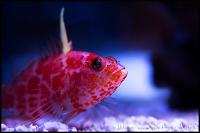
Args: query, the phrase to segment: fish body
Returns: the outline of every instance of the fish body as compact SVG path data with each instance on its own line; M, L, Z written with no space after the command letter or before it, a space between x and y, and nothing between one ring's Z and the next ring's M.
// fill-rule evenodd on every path
M65 47L64 51L61 51L53 55L44 57L36 61L31 64L18 75L9 86L2 87L2 107L8 109L10 108L16 111L18 116L22 116L26 117L31 120L36 120L47 114L57 116L61 116L64 121L68 121L73 117L93 106L99 103L103 100L111 95L123 81L127 77L127 72L125 68L120 64L112 57L103 57L99 55L92 53L81 51L75 51L71 49L71 44L67 47L69 48ZM65 42L67 39L65 35L64 40ZM65 43L66 46L70 43Z

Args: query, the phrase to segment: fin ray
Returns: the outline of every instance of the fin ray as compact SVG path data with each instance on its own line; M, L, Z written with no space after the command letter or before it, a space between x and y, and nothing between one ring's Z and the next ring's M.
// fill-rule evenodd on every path
M62 49L64 54L65 54L72 49L71 48L72 43L73 42L69 41L68 40L67 34L64 21L64 8L61 9L60 18L60 35L62 43L63 49Z

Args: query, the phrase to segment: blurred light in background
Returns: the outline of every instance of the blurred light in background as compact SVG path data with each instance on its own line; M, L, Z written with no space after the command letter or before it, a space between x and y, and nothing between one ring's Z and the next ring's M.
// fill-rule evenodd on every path
M123 99L131 100L135 99L140 100L153 100L157 99L162 100L166 100L168 97L170 93L169 94L169 90L165 89L156 89L156 87L153 83L153 73L152 64L150 58L150 53L146 52L124 52L126 53L114 54L112 55L117 58L117 59L127 69L128 73L128 75L124 82L121 85L114 94L113 96L116 96Z

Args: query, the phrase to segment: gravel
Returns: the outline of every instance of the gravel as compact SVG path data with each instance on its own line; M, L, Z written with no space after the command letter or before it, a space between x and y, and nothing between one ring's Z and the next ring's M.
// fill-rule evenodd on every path
M149 104L139 103L122 103L118 102L117 104L111 104L113 103L107 104L110 106L104 106L104 104L92 108L74 118L67 124L59 122L59 120L54 120L49 117L41 119L35 124L23 125L24 121L17 119L8 119L1 124L1 131L5 132L13 132L13 131L17 132L28 131L32 132L41 131L46 132L50 131L54 131L63 132L61 131L75 132L84 131L82 132L109 131L194 131L199 131L199 112L194 110L187 112L182 112L168 109L157 102L147 103Z
M22 125L18 125L14 127L10 127L10 126L3 123L1 125L1 131L6 131L10 132L14 131L18 132L25 131L42 131L46 132L51 131L56 131L60 132L65 131L75 132L80 131L199 131L198 126L199 128L198 116L197 114L196 119L192 119L174 118L170 120L157 119L157 118L151 116L145 117L147 116L125 116L121 115L117 117L110 116L104 118L100 121L89 121L81 123L76 123L76 126L73 126L67 125L63 123L54 121L44 122L43 124L39 125L34 125L32 124L28 126Z

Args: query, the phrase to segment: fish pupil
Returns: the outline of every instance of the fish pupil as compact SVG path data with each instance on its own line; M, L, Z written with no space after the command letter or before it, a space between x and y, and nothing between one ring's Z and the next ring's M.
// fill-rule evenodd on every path
M102 66L102 63L100 58L98 57L94 58L94 59L92 63L92 68L95 70L100 70Z

